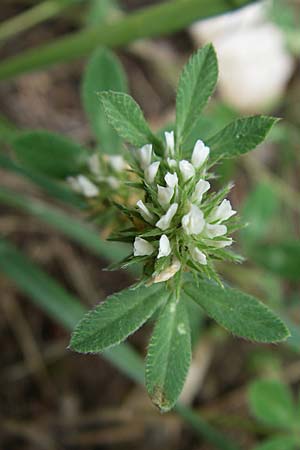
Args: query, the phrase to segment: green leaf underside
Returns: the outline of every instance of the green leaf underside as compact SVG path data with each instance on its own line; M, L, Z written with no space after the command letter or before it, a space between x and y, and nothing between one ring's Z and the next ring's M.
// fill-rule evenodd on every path
M296 419L296 415L292 397L290 392L287 386L280 382L275 380L258 380L251 384L249 391L249 396L250 408L253 414L262 422L270 426L285 428L291 428Z
M92 128L98 141L106 153L118 153L121 146L121 139L111 125L107 121L105 117L105 113L101 104L99 104L99 98L97 94L102 91L111 90L127 92L127 83L125 74L120 63L113 53L106 49L100 48L94 53L88 63L85 72L81 92L84 107Z
M256 446L253 450L296 450L296 439L292 436L277 436L267 440L260 445Z
M219 286L203 280L199 280L198 284L189 283L184 285L184 289L187 294L206 311L207 314L223 327L235 335L254 341L265 343L269 343L278 342L287 339L289 332L287 328L280 318L273 313L268 307L253 297L235 289L229 288L223 288Z
M211 149L211 157L217 158L221 156L226 157L231 157L240 155L252 150L264 140L272 127L278 120L277 118L262 116L252 116L238 119L232 122L215 135L207 140L206 143Z
M107 119L121 137L129 143L137 147L141 147L146 144L153 144L158 154L161 149L161 142L151 131L139 106L130 95L118 92L109 91L100 93L99 95L106 114Z
M209 98L213 93L216 85L218 74L218 67L217 58L213 46L209 44L194 54L184 68L180 77L176 101L176 136L178 145L185 140L191 132L200 113L206 104Z
M74 330L70 344L70 348L81 353L97 353L121 342L145 323L168 296L168 292L164 286L158 285L153 285L149 287L142 287L135 289L130 288L122 291L109 297L102 303L85 315Z
M32 132L25 132L19 135L13 142L13 146L18 160L22 166L56 178L65 178L66 176L79 173L81 169L87 160L88 156L88 152L83 148L74 142L57 134L44 131L34 131Z
M189 367L191 359L191 337L189 321L185 302L181 299L176 304L175 300L170 301L165 305L164 309L158 319L149 345L146 361L146 387L153 403L157 406L164 412L170 410L174 405L183 387Z

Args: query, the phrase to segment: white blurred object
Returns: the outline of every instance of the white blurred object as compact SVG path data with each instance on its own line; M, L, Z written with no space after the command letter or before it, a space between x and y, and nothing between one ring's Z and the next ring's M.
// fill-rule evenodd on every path
M243 112L250 113L263 112L272 106L283 94L294 67L294 60L287 50L284 36L280 29L270 22L267 17L267 3L261 2L241 9L235 12L198 22L191 27L191 34L198 46L211 41L216 49L219 62L219 92L223 99L229 104Z

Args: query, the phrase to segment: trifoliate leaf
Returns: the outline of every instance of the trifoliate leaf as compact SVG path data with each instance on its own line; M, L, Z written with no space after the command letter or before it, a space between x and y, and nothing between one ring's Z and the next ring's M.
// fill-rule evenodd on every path
M125 340L128 336L142 326L152 315L157 308L162 304L169 294L163 285L154 285L149 287L142 286L136 289L129 288L111 296L93 310L86 314L76 327L73 333L70 344L70 349L83 353L97 353L102 351Z
M54 133L43 131L34 131L32 132L26 132L19 134L17 138L13 140L12 144L18 160L22 166L53 177L60 178L64 178L70 175L79 173L89 157L88 153L84 148L72 141L66 138Z
M270 426L286 428L292 428L296 418L296 413L291 393L288 387L282 383L276 380L259 380L251 383L249 390L249 398L250 408L253 414L262 422Z
M178 145L187 139L193 128L200 113L215 89L218 75L218 69L217 58L213 46L209 44L194 54L190 59L184 68L180 77L176 101L176 139Z
M252 150L265 139L272 126L279 120L275 118L263 116L253 116L251 117L241 118L234 121L228 125L215 135L212 137L206 140L206 144L211 148L211 158L226 157L234 157Z
M191 357L191 342L190 327L185 302L181 299L177 302L172 298L165 306L155 326L153 334L149 345L146 363L146 386L153 403L157 406L164 412L170 410L174 405L182 389L189 368Z
M160 141L151 131L139 106L132 97L127 94L117 92L109 91L100 93L99 95L106 114L107 119L121 137L126 141L137 147L141 147L146 144L153 144L156 153L162 154L163 149Z
M94 53L89 61L85 70L81 92L84 107L96 137L101 146L101 149L108 153L119 153L121 146L121 139L111 125L107 122L103 108L99 101L98 93L102 91L112 90L124 92L127 91L127 83L125 74L121 65L113 53L106 49L100 48Z
M199 279L198 283L186 283L183 288L187 294L206 311L206 313L222 326L236 335L254 341L266 343L278 342L287 339L289 335L288 329L278 316L277 316L266 306L257 299L238 290L230 288L224 288L210 282Z

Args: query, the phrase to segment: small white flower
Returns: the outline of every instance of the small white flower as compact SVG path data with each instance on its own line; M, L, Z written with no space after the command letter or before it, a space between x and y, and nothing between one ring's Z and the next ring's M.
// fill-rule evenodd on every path
M170 243L168 237L164 234L163 234L160 239L159 242L159 252L157 258L158 259L162 257L166 257L169 256L171 252L171 248Z
M203 229L205 225L205 222L203 212L195 205L193 203L190 207L190 211L185 215L183 216L182 221L182 226L187 235L196 235L200 233Z
M111 155L113 156L108 156L108 161L111 167L117 172L121 172L126 168L127 164L123 157L120 155Z
M154 162L147 167L144 172L146 181L149 183L153 183L158 171L160 163L161 162L158 161Z
M87 163L88 165L88 167L91 173L95 175L99 175L101 170L100 162L98 154L95 153L89 158Z
M174 194L174 189L171 187L163 187L159 185L157 186L158 192L158 201L161 206L165 209L167 209Z
M154 250L154 247L149 242L142 238L138 237L136 237L134 243L134 256L148 256L152 254Z
M176 168L177 166L177 162L176 160L171 158L167 158L167 162L169 167L172 168Z
M118 189L120 185L120 183L118 179L116 177L112 176L108 176L106 179L106 180L110 187L112 187L114 189Z
M171 265L165 269L156 276L153 281L155 283L163 282L168 280L174 276L180 269L181 265L180 261L176 258L174 257Z
M216 237L225 235L227 231L227 227L225 225L217 224L209 224L207 223L205 227L204 233L208 238L212 239Z
M230 201L226 199L224 199L220 205L213 210L209 217L209 221L212 222L222 222L228 219L237 213L232 208Z
M147 144L145 145L137 151L137 156L141 167L144 171L151 163L152 155L152 146L151 144Z
M139 209L139 211L141 215L144 219L146 221L150 223L153 223L154 217L146 206L141 199L136 204Z
M203 194L207 192L210 188L210 184L208 181L201 179L196 184L194 192L192 196L192 200L198 203L200 203L202 200Z
M194 147L191 160L194 167L197 169L201 167L207 159L209 155L210 151L209 147L205 146L205 145L202 140L197 140L197 141Z
M175 188L178 184L178 177L176 173L173 174L169 172L168 171L164 178L166 183L168 187Z
M84 195L84 196L89 198L97 196L99 194L99 190L97 186L89 180L86 176L82 175L80 175L76 177L68 177L67 180L73 189L75 191Z
M162 230L164 231L165 230L169 227L172 220L177 211L178 208L178 204L177 203L173 203L169 208L166 213L165 215L164 215L157 221L156 226Z
M184 181L187 181L195 175L195 170L192 164L186 160L181 160L179 163L179 165L180 171L183 177Z
M205 254L196 247L190 247L189 250L191 255L195 262L196 262L203 265L207 265L207 259Z
M174 156L175 150L175 146L174 131L170 131L172 132L165 132L166 148L166 154L169 155Z

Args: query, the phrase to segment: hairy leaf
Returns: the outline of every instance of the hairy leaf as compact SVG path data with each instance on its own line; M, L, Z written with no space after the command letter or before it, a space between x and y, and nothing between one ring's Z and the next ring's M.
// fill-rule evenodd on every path
M76 327L71 339L70 348L76 351L84 353L97 353L102 351L125 340L128 336L139 328L147 321L166 298L168 293L164 286L158 285L153 285L149 287L143 286L135 289L131 288L122 291L107 298L106 301L100 304L93 310L86 314Z
M166 305L157 321L149 346L146 363L146 386L153 403L165 412L171 409L175 403L181 391L189 368L191 357L191 338L189 321L185 302L181 299L177 302L173 299L166 304Z

